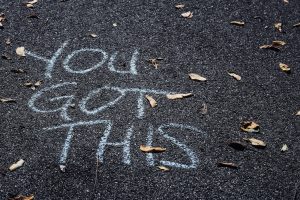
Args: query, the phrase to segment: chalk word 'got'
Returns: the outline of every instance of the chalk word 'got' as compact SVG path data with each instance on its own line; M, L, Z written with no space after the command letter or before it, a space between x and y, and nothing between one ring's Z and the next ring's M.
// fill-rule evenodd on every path
M171 94L174 92L168 92L160 90L147 89L133 88L125 88L104 86L100 88L95 89L89 92L87 96L82 98L79 104L80 111L88 115L95 115L100 113L108 108L116 105L121 99L125 98L128 93L133 93L138 95L137 100L137 110L136 117L140 119L144 117L144 111L145 107L144 103L145 99L145 94L151 94L162 95ZM63 104L56 108L48 109L44 107L40 108L36 106L36 102L38 101L48 94L48 92L53 92L57 89L66 87L71 86L75 86L78 84L75 82L64 82L64 83L53 85L49 87L44 88L32 95L31 99L29 100L28 105L33 111L41 113L48 113L59 112L62 119L68 121L72 120L68 114L68 108L72 105L75 98L74 94L55 97L49 99L45 98L45 100L51 102L60 101L64 100ZM118 93L118 97L110 101L105 104L93 109L89 109L87 105L90 100L98 94L104 90L106 90Z
M76 50L74 51L66 57L63 61L63 67L67 72L77 74L85 74L92 71L97 69L103 66L103 65L108 59L108 69L113 72L123 74L129 74L136 75L138 74L136 65L138 54L138 50L134 50L130 62L130 68L128 71L124 71L118 70L115 67L115 63L118 52L114 52L109 58L108 54L103 50L98 48L84 48L82 49ZM69 41L65 41L62 45L53 55L50 59L48 58L43 57L33 52L26 50L25 54L39 60L46 62L45 73L45 77L49 79L52 78L52 72L55 64L58 58L62 53L63 49L67 46L68 42ZM87 68L71 66L70 61L75 57L84 52L94 53L98 53L102 54L102 57L100 61L99 61L94 65Z

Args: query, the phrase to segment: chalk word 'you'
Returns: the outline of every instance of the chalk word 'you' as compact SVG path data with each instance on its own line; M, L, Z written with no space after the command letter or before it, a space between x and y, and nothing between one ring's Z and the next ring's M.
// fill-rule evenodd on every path
M129 74L136 75L138 74L136 64L138 57L138 50L134 50L130 62L130 66L129 70L120 70L116 69L115 65L116 59L118 52L114 52L109 58L109 56L104 50L97 48L84 48L82 49L76 50L74 51L66 57L63 61L63 67L67 72L77 74L85 74L92 71L97 69L103 66L103 65L108 59L108 69L113 72L123 74ZM44 76L49 79L52 78L52 73L56 62L58 58L62 53L64 49L67 45L69 41L65 41L61 46L53 55L51 58L48 58L41 56L36 53L26 50L25 53L26 55L31 56L36 59L43 61L46 63L45 71ZM90 53L96 53L101 54L100 59L96 64L87 68L85 67L77 67L71 66L70 61L80 54L85 52Z

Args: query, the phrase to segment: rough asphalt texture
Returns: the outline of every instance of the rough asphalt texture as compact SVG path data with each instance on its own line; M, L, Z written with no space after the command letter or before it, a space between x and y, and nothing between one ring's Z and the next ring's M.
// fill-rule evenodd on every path
M293 24L300 22L300 4L298 0L292 0L286 5L280 0L263 1L259 0L222 0L182 1L187 6L179 11L173 6L179 1L142 1L136 0L124 1L40 0L33 9L26 8L21 1L0 0L0 11L5 13L7 20L0 32L0 52L11 54L12 60L0 59L1 81L0 97L12 97L18 102L0 104L1 121L0 144L0 200L20 194L26 195L34 194L37 199L225 199L300 199L299 179L300 157L300 118L294 115L300 108L300 28L292 28ZM105 154L105 162L96 164L96 150L102 131L93 127L76 129L64 173L59 170L58 161L66 135L66 129L44 132L43 128L65 123L57 113L36 113L26 105L35 91L23 86L26 81L44 80L37 90L59 83L76 81L79 86L71 91L76 95L76 106L70 113L74 120L110 119L114 122L110 141L121 141L128 124L134 124L134 136L131 142L132 165L126 166L121 162L122 148L108 148ZM148 124L158 125L172 122L194 126L206 133L206 137L188 132L174 132L174 136L195 151L201 162L196 169L172 169L167 173L158 171L156 167L147 166L145 154L140 152L139 145L145 143ZM168 100L162 96L155 96L159 107L152 109L147 105L144 119L136 119L136 95L131 95L119 105L95 116L88 116L79 111L77 104L90 91L104 85L146 88L195 93L193 97L175 101ZM73 51L82 48L100 48L111 54L116 51L120 51L119 64L121 69L127 66L134 49L139 49L140 55L137 64L138 75L121 75L109 71L106 66L85 75L72 74L65 71L62 66L63 59ZM69 43L56 63L51 79L44 79L45 63L29 56L19 59L14 50L20 46L48 58L68 39ZM156 158L190 164L182 150L155 134L153 144L166 147L168 153L160 154ZM240 140L245 137L253 137L264 140L267 144L266 149L256 149L250 146L244 151L236 151L226 144L231 141ZM240 132L240 122L252 119L261 125L261 133L255 134ZM96 63L99 58L96 54L83 54L72 61L73 66L88 66ZM280 52L258 49L260 45L271 43L275 39L285 40L287 44ZM208 78L206 83L190 81L187 74L192 72L198 73ZM7 167L21 158L25 159L25 165L14 172L9 172ZM239 165L240 169L221 168L216 165L219 161L233 162ZM157 71L145 60L157 57L163 58ZM283 73L278 66L279 61L288 64L292 70L291 74ZM229 21L241 19L247 23L244 27L230 26ZM283 23L283 34L274 30L273 24L279 21ZM193 12L193 19L185 19L179 15L187 10ZM228 75L229 70L242 76L242 81L237 81ZM203 103L208 104L208 113L203 116L200 112ZM14 74L11 69L23 68L27 74ZM279 151L283 144L287 144L290 149L286 152ZM5 45L5 38L11 38L12 46ZM38 18L26 18L30 13L36 13ZM91 101L89 106L96 108L99 102ZM88 37L89 32L97 34L97 38Z

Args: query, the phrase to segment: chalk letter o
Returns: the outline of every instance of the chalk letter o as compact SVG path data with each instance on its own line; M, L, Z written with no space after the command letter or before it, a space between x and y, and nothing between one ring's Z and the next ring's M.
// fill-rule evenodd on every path
M71 54L67 56L63 62L63 66L65 70L71 73L82 74L84 74L100 67L104 64L108 57L107 53L104 51L100 49L79 49L81 50L76 50L71 53ZM93 66L87 69L83 70L75 70L71 69L71 66L69 66L69 63L72 58L76 55L82 52L98 52L102 53L103 57L101 61L102 62L99 62Z
M103 87L94 90L89 93L87 97L83 98L79 104L79 106L82 112L86 113L88 115L93 115L98 113L114 105L125 96L126 92L125 90L115 87ZM105 89L107 90L111 90L119 92L121 94L117 98L102 106L91 110L88 110L86 107L87 102L95 95Z

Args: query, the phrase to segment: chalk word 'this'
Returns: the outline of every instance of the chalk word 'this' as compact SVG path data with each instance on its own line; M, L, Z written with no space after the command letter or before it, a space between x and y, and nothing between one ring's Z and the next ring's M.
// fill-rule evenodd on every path
M96 156L101 163L104 163L104 156L106 147L110 146L119 147L123 147L122 162L127 165L131 165L131 154L130 145L132 137L134 130L134 126L130 125L125 134L124 140L120 142L114 142L108 141L110 136L113 124L112 120L97 120L93 121L82 121L74 123L64 124L57 126L47 128L43 129L47 131L59 129L66 128L68 129L67 136L64 143L62 151L60 155L59 164L65 165L67 160L68 154L74 133L74 128L84 126L88 127L99 124L104 125L105 129L99 143ZM196 168L199 164L199 159L196 153L190 148L185 144L180 141L174 137L170 135L171 130L167 132L166 128L167 129L174 129L182 131L189 131L193 133L201 134L201 136L207 136L204 132L192 126L178 124L172 123L167 124L163 124L158 127L156 132L161 136L179 149L183 151L190 162L190 164L178 163L178 162L163 160L158 161L161 165L179 168L188 169ZM153 145L153 141L154 129L153 125L149 125L147 134L146 145L151 146ZM154 166L156 161L155 162L154 154L148 152L146 155L147 166Z
M117 70L115 67L116 58L118 54L118 52L114 52L109 58L108 54L103 50L98 48L84 48L82 49L76 50L74 51L66 57L63 61L63 67L67 72L77 74L85 74L92 71L97 69L103 66L103 65L108 59L108 69L113 72L123 74L129 74L136 75L138 74L136 64L138 57L139 52L136 49L132 55L130 62L130 69L126 71ZM46 63L45 72L45 77L50 79L51 77L52 79L52 72L56 62L58 58L62 53L63 49L67 46L68 42L69 41L65 41L62 45L53 55L51 58L46 58L39 55L33 52L26 50L25 54L34 58L45 62ZM100 61L98 61L95 65L87 67L75 67L70 64L71 60L75 57L84 52L93 53L101 53L103 57L100 57Z
M145 107L144 103L145 99L145 94L151 94L164 95L173 93L159 90L146 89L134 88L129 88L111 87L105 86L100 88L95 89L89 92L87 96L81 99L79 106L80 110L87 115L95 115L105 110L110 107L114 107L121 99L125 98L128 93L134 93L138 95L137 100L137 110L136 117L140 119L144 117L144 113ZM75 98L74 94L55 97L49 99L45 98L45 100L49 100L49 102L53 102L57 101L66 100L60 107L52 109L40 108L36 106L36 102L43 98L45 96L47 96L47 92L54 92L56 89L69 86L75 86L78 84L75 82L64 82L64 83L53 85L49 87L44 88L32 95L31 99L29 100L28 105L33 111L41 113L48 113L59 112L62 119L67 121L71 120L70 116L68 115L68 111L69 107L73 104L73 101ZM88 109L87 105L89 101L103 90L107 90L109 91L116 92L120 95L118 97L110 101L105 104L93 109Z

